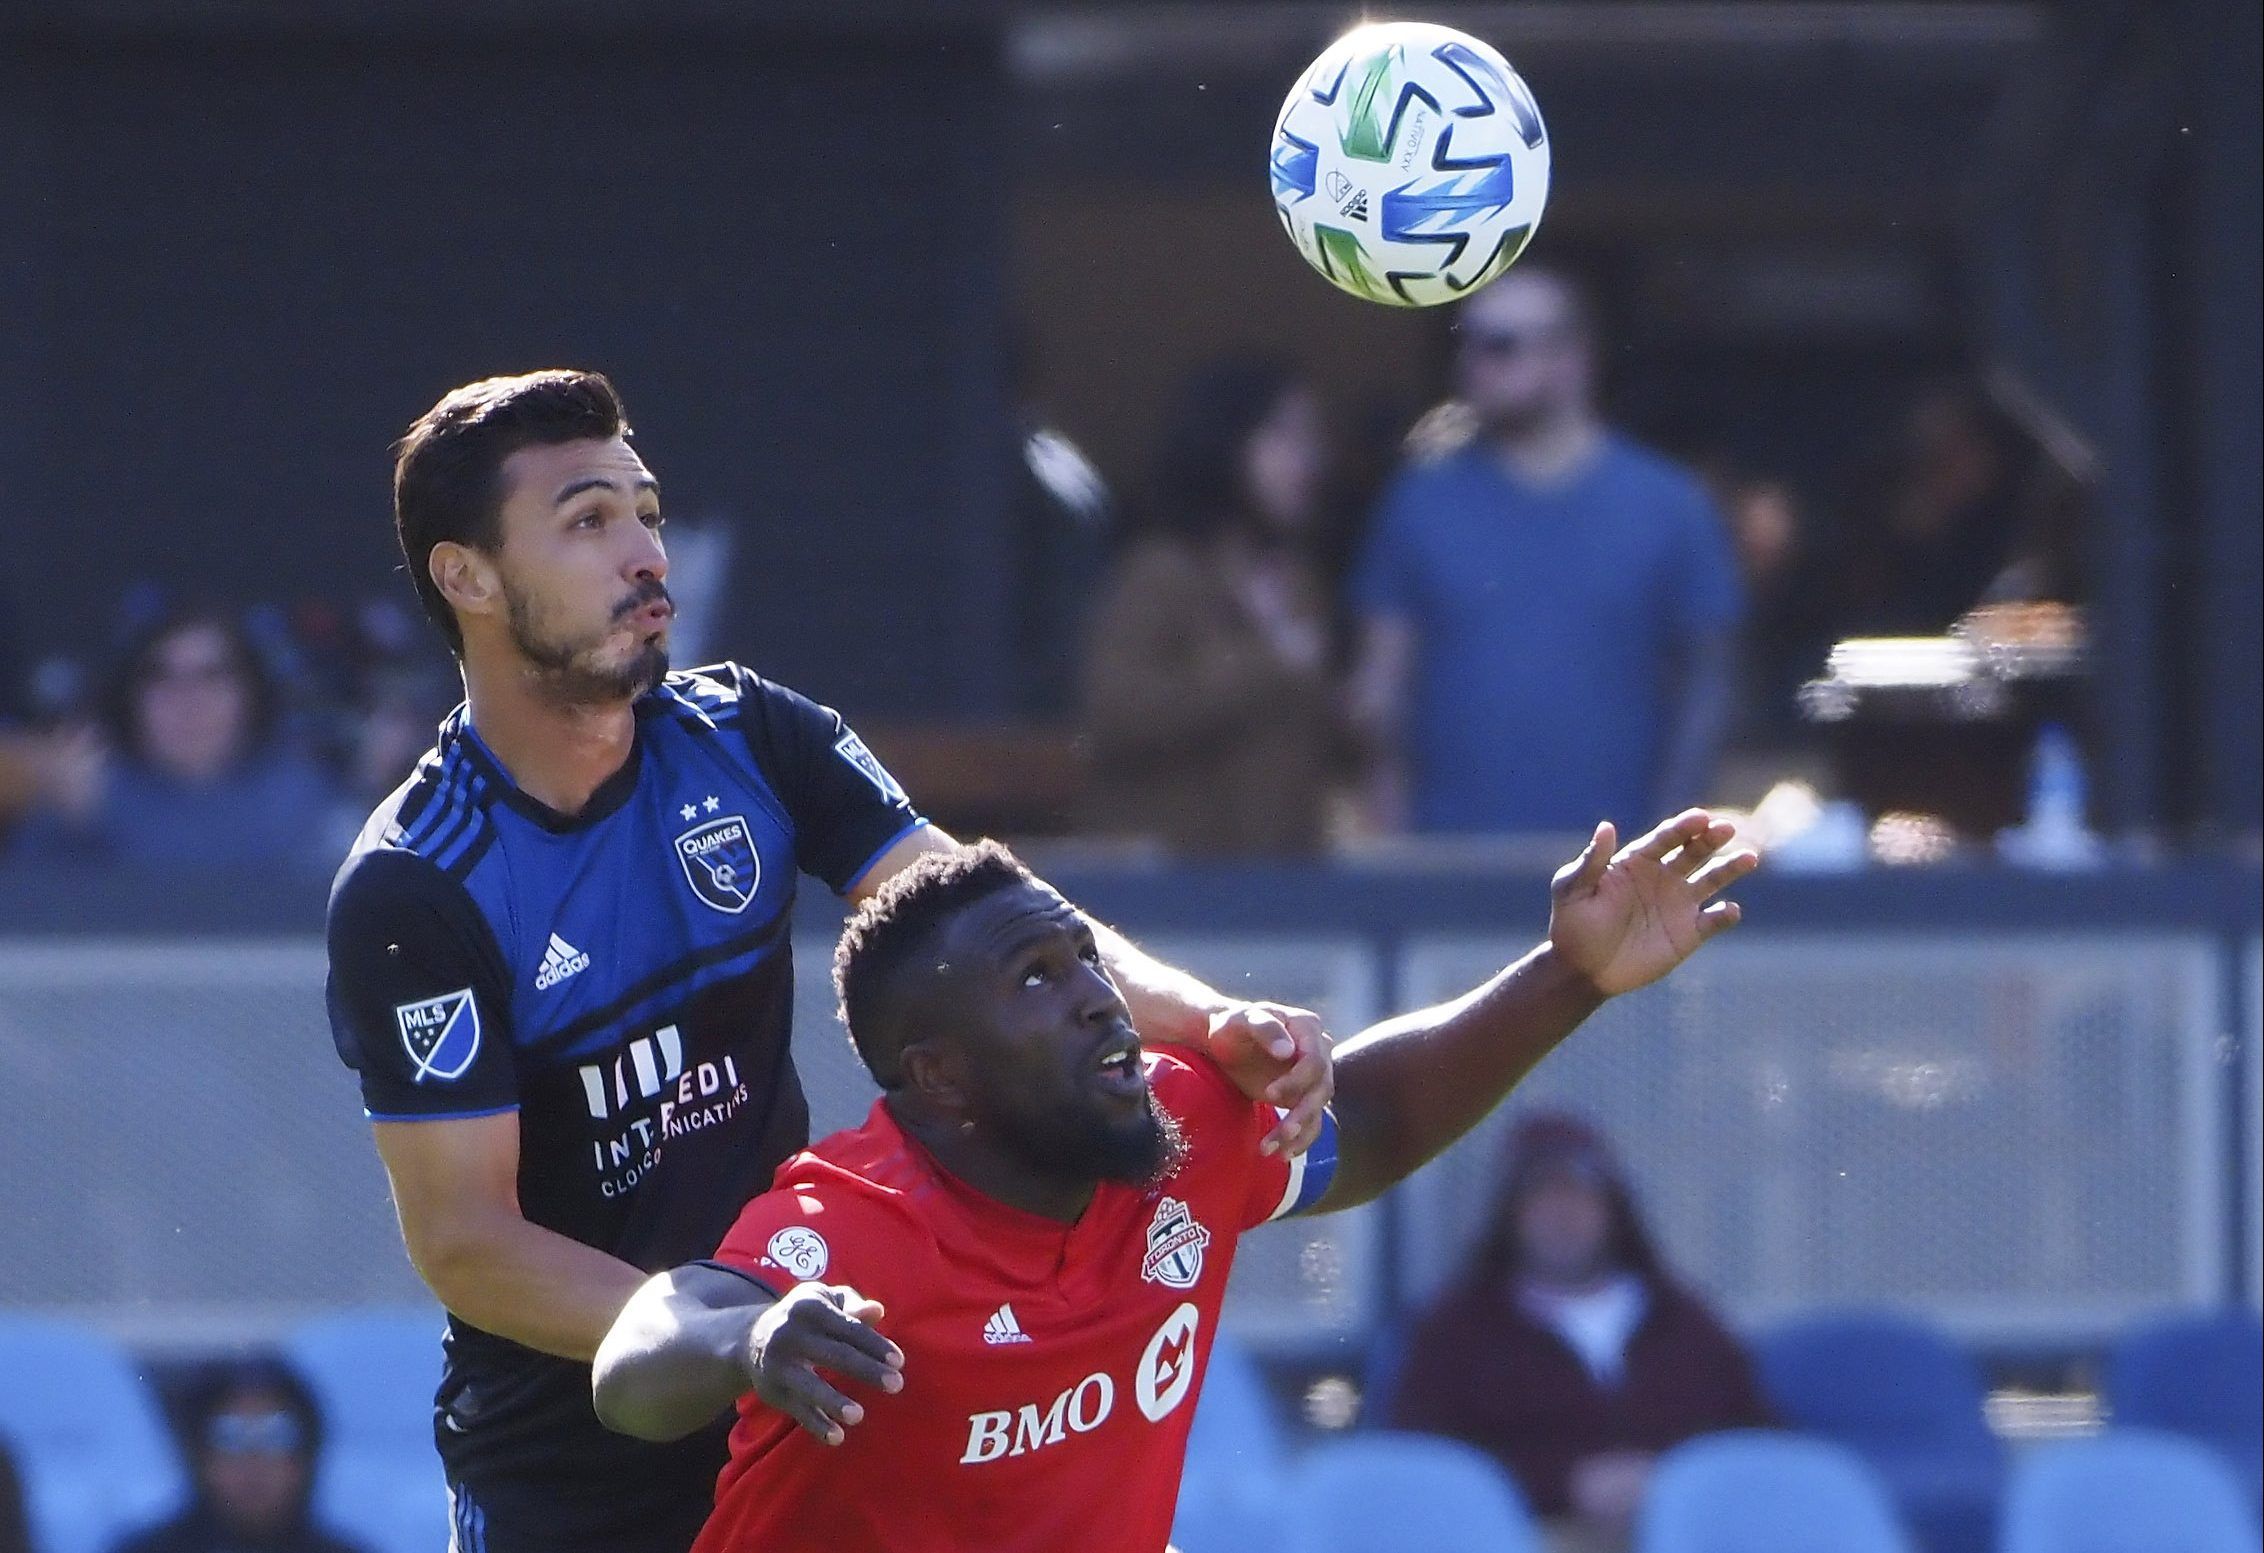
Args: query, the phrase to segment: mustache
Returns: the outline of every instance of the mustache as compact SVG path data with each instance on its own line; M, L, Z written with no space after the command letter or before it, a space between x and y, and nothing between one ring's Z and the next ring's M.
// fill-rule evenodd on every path
M613 613L613 619L621 619L655 602L667 604L674 613L673 601L664 584L656 578L642 585L629 597L617 605Z

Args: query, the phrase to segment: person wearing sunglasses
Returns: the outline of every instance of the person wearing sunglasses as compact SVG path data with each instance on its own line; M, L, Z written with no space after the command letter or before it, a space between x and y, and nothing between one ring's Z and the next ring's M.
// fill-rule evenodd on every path
M203 1376L186 1396L179 1419L195 1485L191 1502L179 1517L130 1538L116 1553L363 1553L363 1549L317 1525L310 1509L314 1472L322 1441L321 1417L310 1392L292 1371L274 1360L252 1359L221 1364Z
M1728 715L1742 592L1724 523L1695 476L1608 426L1597 405L1596 329L1581 291L1561 274L1522 265L1464 302L1455 324L1454 400L1410 437L1414 457L1385 490L1352 580L1349 603L1360 624L1353 706L1376 759L1370 808L1378 828L1439 832L1587 832L1599 818L1674 811L1701 802Z

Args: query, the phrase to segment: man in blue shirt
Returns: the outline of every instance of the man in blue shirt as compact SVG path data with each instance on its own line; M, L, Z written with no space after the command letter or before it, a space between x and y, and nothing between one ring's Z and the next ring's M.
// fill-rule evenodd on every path
M1693 475L1603 425L1596 408L1593 325L1573 285L1549 271L1520 266L1463 304L1457 332L1457 405L1429 425L1447 430L1447 446L1422 449L1386 490L1352 581L1351 602L1361 624L1355 705L1389 756L1378 777L1375 807L1383 825L1435 832L1587 831L1597 819L1673 811L1701 801L1728 715L1741 590L1724 525Z
M456 1553L684 1553L709 1511L729 1419L665 1446L607 1433L592 1409L590 1358L616 1316L649 1273L711 1254L741 1207L807 1139L808 1113L789 1050L791 906L803 872L858 901L927 852L951 848L837 714L732 663L669 673L670 605L657 483L636 452L615 390L598 374L557 371L478 382L447 395L402 440L395 469L396 523L412 584L459 657L468 693L415 773L374 812L340 872L329 905L329 1013L340 1056L357 1072L411 1258L450 1316L435 1435L452 1494ZM1299 1148L1317 1134L1329 1086L1325 1039L1311 1014L1229 1001L1102 929L1096 933L1147 1037L1206 1046L1252 1095L1293 1107L1270 1146Z

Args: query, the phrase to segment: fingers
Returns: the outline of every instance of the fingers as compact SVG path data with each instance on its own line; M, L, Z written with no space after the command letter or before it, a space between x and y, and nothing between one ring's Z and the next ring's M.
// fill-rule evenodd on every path
M780 1334L794 1344L797 1355L816 1342L836 1344L885 1368L901 1370L905 1358L900 1349L870 1324L886 1316L885 1305L866 1298L848 1286L823 1286L823 1299L812 1304L801 1326Z
M1698 915L1698 929L1701 941L1709 939L1734 926L1741 920L1741 908L1736 902L1724 901L1707 905Z
M1323 1113L1333 1097L1334 1081L1331 1041L1317 1015L1301 1010L1284 1011L1284 1024L1295 1039L1296 1056L1289 1069L1267 1086L1263 1099L1272 1104L1288 1108L1288 1114L1260 1145L1262 1154L1301 1154L1319 1135Z
M868 1323L885 1314L885 1307L846 1286L805 1284L790 1292L758 1325L755 1389L761 1399L831 1446L844 1442L847 1430L864 1419L864 1406L840 1391L819 1370L891 1393L902 1390L903 1352Z
M1689 881L1699 899L1708 899L1733 883L1748 876L1760 867L1762 860L1758 853L1749 849L1742 849L1719 857L1689 876Z
M1689 880L1737 836L1736 829L1729 821L1710 819L1705 828L1697 835L1684 843L1662 861L1665 870Z
M1236 1027L1269 1056L1285 1062L1297 1053L1298 1042L1279 1012L1264 1003L1248 1003L1231 1010L1224 1018L1223 1025Z
M1552 889L1559 895L1580 895L1592 892L1601 881L1614 856L1617 842L1616 827L1607 820L1598 824L1584 850L1569 864L1559 870L1552 881Z
M1641 857L1654 862L1663 862L1669 854L1703 836L1714 821L1704 810L1692 809L1662 823L1629 847L1629 856Z
M843 1394L813 1370L804 1368L787 1371L772 1380L771 1395L764 1398L767 1404L793 1418L799 1426L832 1447L845 1443L847 1429L863 1421L863 1407Z
M902 1367L840 1339L812 1336L806 1343L799 1345L796 1357L800 1362L851 1381L875 1387L892 1394L901 1390L903 1385Z

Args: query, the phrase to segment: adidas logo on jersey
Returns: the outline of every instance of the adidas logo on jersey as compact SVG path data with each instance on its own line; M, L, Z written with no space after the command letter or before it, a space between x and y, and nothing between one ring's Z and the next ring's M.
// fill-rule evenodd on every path
M551 936L535 978L535 986L538 991L545 990L589 967L591 959L587 953L577 950L555 932Z
M986 1321L983 1332L983 1340L989 1346L1031 1342L1031 1338L1022 1330L1010 1304L1003 1304Z

